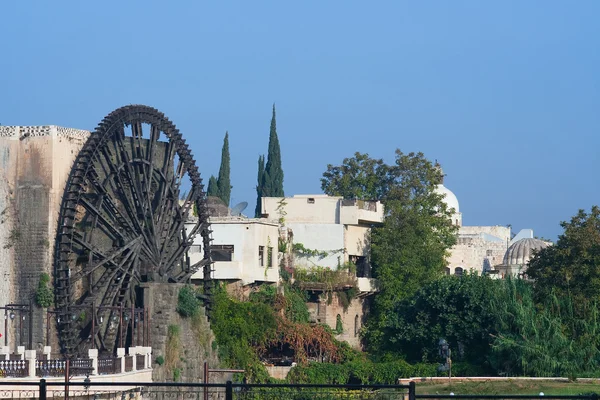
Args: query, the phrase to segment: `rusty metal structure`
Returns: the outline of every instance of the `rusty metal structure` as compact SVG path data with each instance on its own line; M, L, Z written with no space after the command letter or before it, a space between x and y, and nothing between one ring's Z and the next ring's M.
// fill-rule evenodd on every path
M206 198L200 174L190 150L178 129L159 111L148 106L132 105L117 109L105 117L88 139L74 163L63 196L55 247L54 277L55 281L56 319L62 351L68 356L87 353L89 347L110 353L123 344L123 336L130 335L145 316L126 312L143 306L143 291L141 287L145 282L187 282L194 273L203 267L205 279L210 280L210 236ZM187 251L197 235L201 235L203 252L202 260L191 265Z

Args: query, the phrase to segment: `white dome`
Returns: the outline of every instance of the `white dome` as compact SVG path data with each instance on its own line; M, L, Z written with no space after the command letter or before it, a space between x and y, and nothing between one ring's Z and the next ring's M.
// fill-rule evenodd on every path
M453 208L456 215L460 212L459 207L459 203L457 198L454 193L447 188L442 184L436 186L435 192L443 196L443 200L449 208Z

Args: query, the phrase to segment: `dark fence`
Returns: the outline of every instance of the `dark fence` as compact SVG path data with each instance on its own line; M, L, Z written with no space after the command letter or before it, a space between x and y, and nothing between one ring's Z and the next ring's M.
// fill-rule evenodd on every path
M137 355L136 356L136 369L139 370L143 369L145 365L145 360L146 356L144 355L139 354Z
M238 384L230 382L223 384L179 383L158 383L120 382L104 383L94 382L93 376L89 382L68 383L69 396L74 397L129 399L162 399L261 400L281 399L290 400L332 400L336 399L361 400L391 400L395 399L410 400L427 399L454 400L458 399L471 400L538 400L542 399L563 400L598 400L598 395L593 393L578 395L455 395L423 395L416 394L414 381L407 385L311 385L289 384ZM0 397L27 397L43 399L50 397L65 397L65 382L47 382L43 379L38 382L0 382ZM19 385L23 390L3 390L2 386L12 386Z
M98 358L98 372L100 375L109 374L116 374L121 373L121 362L120 358L116 357L111 357L107 358Z
M129 355L127 356L125 356L125 372L129 372L133 371L133 356Z

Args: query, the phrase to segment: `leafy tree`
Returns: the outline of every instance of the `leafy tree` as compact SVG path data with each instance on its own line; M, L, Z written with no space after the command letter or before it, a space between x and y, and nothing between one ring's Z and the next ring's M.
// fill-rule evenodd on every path
M397 304L385 322L385 335L388 340L383 343L382 352L403 352L409 362L439 362L438 349L438 342L440 338L446 339L452 348L454 361L462 360L482 367L486 366L486 357L490 354L491 335L497 333L496 329L498 316L496 310L491 306L490 299L503 283L478 274L466 274L461 277L455 275L445 276L429 283L418 290L415 295Z
M435 189L442 179L441 169L427 160L422 153L405 154L396 149L395 165L386 165L380 160L374 160L363 154L358 153L351 159L346 159L341 167L328 166L321 185L328 194L337 194L354 198L369 197L383 200L386 208L386 216L383 226L373 228L371 236L371 252L374 276L380 280L380 291L375 298L373 311L367 324L366 339L372 349L378 349L385 338L386 320L398 302L414 294L420 286L441 276L446 264L447 251L456 241L456 226L451 223L451 211Z
M340 166L334 166L328 163L327 170L323 174L321 181L321 187L324 193L333 196L342 196L346 199L359 199L368 200L381 199L385 198L390 187L390 167L384 163L382 159L372 159L366 154L356 152L352 158L345 158Z
M270 197L284 197L283 182L284 176L282 168L281 155L279 142L276 127L276 118L275 105L273 105L273 112L271 121L269 143L265 173L263 177L264 182L263 187L263 196Z
M260 155L258 159L258 171L256 191L257 193L257 199L255 211L255 217L258 218L262 215L261 209L261 199L263 195L264 178L265 172L265 166L264 155Z
M226 132L223 144L222 150L221 163L219 171L217 183L218 189L218 195L224 203L225 205L229 206L232 186L230 180L230 158L229 147L228 132Z
M218 183L216 178L212 175L210 176L207 192L207 195L213 197L218 197L219 193Z
M541 250L530 262L526 274L535 281L535 299L540 302L554 294L560 298L572 297L578 315L585 315L588 307L600 299L600 210L599 206L593 206L590 213L580 210L570 221L560 223L565 231L559 238L556 244Z

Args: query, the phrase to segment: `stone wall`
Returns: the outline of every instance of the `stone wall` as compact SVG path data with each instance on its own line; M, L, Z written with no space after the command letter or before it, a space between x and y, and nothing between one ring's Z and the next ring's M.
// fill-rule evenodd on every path
M5 126L0 131L0 278L0 306L15 303L29 304L33 300L41 273L53 274L53 251L62 196L73 162L89 135L87 131L52 126L30 127L17 126L13 127ZM33 347L40 351L45 341L45 312L38 307L34 307L33 322ZM24 339L19 340L15 323L9 330L10 346L14 348L16 339L26 344L29 324L25 322L23 333Z
M153 364L153 380L164 382L173 381L175 376L175 368L179 369L180 377L179 381L186 382L202 382L204 361L208 362L209 367L218 368L219 364L215 339L202 309L202 314L194 319L181 317L176 311L179 291L184 285L168 283L146 283L144 287L144 301L151 317L150 324L151 346L153 350L152 358ZM169 326L179 326L179 339L180 346L169 345L168 334ZM161 355L166 360L175 358L175 365L159 365L155 362ZM228 376L211 373L210 382L224 382Z
M352 299L350 304L345 310L339 299L337 294L333 293L329 302L327 294L319 295L319 300L307 303L308 308L311 315L311 319L319 323L324 323L334 330L336 329L338 314L341 318L343 330L342 333L336 335L336 339L346 342L356 349L361 349L360 330L365 322L368 314L369 306L369 297L360 297Z

